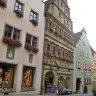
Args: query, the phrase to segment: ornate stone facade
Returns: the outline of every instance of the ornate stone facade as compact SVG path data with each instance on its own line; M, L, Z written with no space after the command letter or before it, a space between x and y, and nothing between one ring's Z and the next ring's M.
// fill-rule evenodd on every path
M42 80L42 88L43 92L50 92L49 88L50 89L53 86L57 87L58 82L61 82L63 86L63 88L72 89L73 75L73 57L74 43L73 30L72 26L73 26L70 16L70 10L67 3L67 0L49 0L45 2L45 16L46 20L45 31L45 37L44 48L43 63Z

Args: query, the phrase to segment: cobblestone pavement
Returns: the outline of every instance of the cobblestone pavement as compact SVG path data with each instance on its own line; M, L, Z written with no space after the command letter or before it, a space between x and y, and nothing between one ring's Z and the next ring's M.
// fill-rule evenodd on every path
M0 96L59 96L55 94L49 94L39 95L27 94L12 94L6 95L0 94ZM94 96L90 94L74 94L72 95L58 95L61 96Z

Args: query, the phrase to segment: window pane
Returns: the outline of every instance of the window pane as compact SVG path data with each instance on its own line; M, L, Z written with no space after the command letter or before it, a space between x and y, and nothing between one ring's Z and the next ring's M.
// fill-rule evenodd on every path
M47 50L50 51L50 44L47 44Z
M19 6L20 5L16 2L15 6Z
M31 19L37 20L37 16L38 14L36 12L32 11L30 13L30 18L28 19L33 20Z
M19 10L22 11L23 4L19 2L16 2L15 6L15 10Z
M12 31L12 27L7 25L5 27L4 37L5 36L11 37Z
M31 40L32 36L28 34L26 36L26 42L27 44L31 44Z
M18 10L18 8L19 7L15 6L15 10Z
M20 30L16 29L14 29L13 39L15 40L19 40L20 34Z
M37 38L33 36L32 45L37 47Z

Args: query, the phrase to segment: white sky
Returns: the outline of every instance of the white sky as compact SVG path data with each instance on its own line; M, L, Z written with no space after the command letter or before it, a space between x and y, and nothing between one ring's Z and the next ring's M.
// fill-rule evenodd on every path
M93 48L93 50L94 48L96 52L96 23L95 25L96 19L96 0L68 0L68 4L70 8L71 16L71 18L73 22L73 31L76 32L82 31L80 30L84 27L87 33L87 34L90 44Z

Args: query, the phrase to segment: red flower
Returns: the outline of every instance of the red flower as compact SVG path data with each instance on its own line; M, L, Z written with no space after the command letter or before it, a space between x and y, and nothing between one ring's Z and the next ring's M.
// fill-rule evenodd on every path
M3 42L9 45L13 45L14 40L9 37L4 37L3 40Z
M14 40L9 37L5 36L3 39L3 42L9 45L17 47L21 47L22 45L20 41Z
M37 47L36 46L32 46L32 50L35 54L36 53L39 51Z

